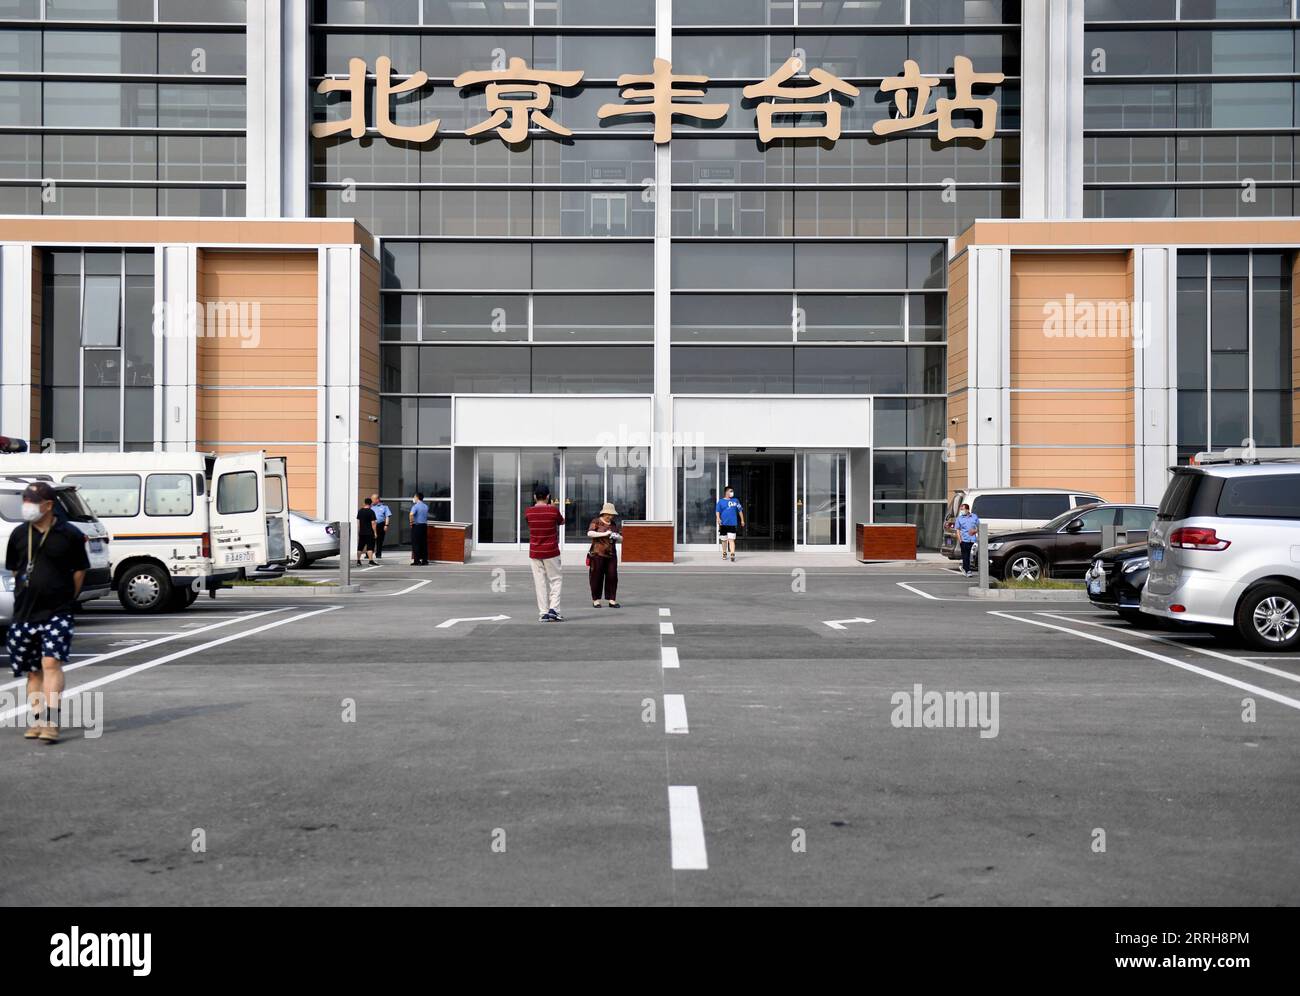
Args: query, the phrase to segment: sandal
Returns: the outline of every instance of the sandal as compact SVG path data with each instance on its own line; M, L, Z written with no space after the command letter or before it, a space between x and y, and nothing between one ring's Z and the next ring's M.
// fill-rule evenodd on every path
M596 601L593 601L593 608L597 608L598 609L602 607L601 604L598 600L594 600Z

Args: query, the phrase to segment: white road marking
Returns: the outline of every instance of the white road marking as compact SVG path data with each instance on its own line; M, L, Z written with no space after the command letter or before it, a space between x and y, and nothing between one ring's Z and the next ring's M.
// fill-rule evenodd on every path
M233 615L226 621L212 624L165 637L135 646L98 655L90 655L90 659L74 664L67 665L62 669L66 672L75 669L169 642L181 636L191 636L233 624L240 619L251 619L270 614L296 609L301 606L285 606L263 611ZM25 678L22 678L0 685L0 691L25 684ZM74 654L70 656L81 656Z
M141 630L105 631L83 626L79 620L76 624L77 630L77 636L84 637L115 636L131 637L140 636L171 636L180 635L180 631L153 631Z
M675 870L707 870L707 856L697 786L668 786L671 845L671 867Z
M1182 642L1171 640L1161 636L1130 629L1127 634L1224 661L1234 663L1293 681L1300 682L1300 674L1253 663L1248 658L1240 658L1212 650L1204 649ZM1099 622L1079 619L1074 621L1087 625L1108 629L1114 628ZM1040 612L1036 614L1052 618L1063 618L1048 612Z
M906 582L895 582L898 586L929 600L951 600L938 597L916 588Z
M847 624L859 623L869 624L875 621L868 618L858 617L857 618L823 621L824 625L836 630L847 630Z
M667 617L671 616L671 610L668 608L659 608L658 613L660 617Z
M354 569L351 573L357 574L362 573L366 573L378 569L380 565Z
M508 620L509 616L499 614L494 616L476 617L452 618L438 624L435 628L450 628L460 622L490 621L496 622Z
M669 622L670 623L660 623L659 627L660 635L674 635L674 631L673 624Z
M1210 670L1141 648L1071 628L1024 617L1005 612L990 610L990 614L1017 621L1056 630L1169 664L1175 667L1252 693L1300 710L1300 701Z
M324 608L277 620L252 629L229 635L195 646L182 649L171 654L122 669L65 690L63 696L71 696L119 680L169 662L183 658L208 649L241 639L293 622L339 609L343 606L330 606ZM29 706L25 703L0 714L0 723L28 711Z
M684 695L678 694L665 694L663 698L664 727L666 734L688 734L689 730Z
M661 647L661 663L663 668L668 669L676 669L680 667L679 660L678 651L676 647Z

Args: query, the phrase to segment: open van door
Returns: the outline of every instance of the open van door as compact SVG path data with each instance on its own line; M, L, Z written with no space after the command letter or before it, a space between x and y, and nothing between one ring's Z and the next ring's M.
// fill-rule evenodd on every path
M266 528L268 536L268 564L288 564L290 549L289 516L287 497L287 460L283 457L268 457L264 459Z
M260 452L216 456L212 465L210 497L210 519L213 566L217 570L236 568L251 569L267 562L268 552L267 522L264 511L266 489L264 455Z

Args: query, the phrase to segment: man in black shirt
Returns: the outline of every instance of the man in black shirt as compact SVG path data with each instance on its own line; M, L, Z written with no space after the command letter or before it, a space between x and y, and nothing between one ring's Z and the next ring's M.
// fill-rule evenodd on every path
M53 744L59 740L60 703L64 685L63 664L67 661L74 629L73 608L89 566L85 536L64 518L55 516L55 492L47 482L33 482L23 491L22 523L15 527L7 544L6 567L16 578L13 620L8 628L7 647L14 676L27 675L27 695L33 718L24 736Z

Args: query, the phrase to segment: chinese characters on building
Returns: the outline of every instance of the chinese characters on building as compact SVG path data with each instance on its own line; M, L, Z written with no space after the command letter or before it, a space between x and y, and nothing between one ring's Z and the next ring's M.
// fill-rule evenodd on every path
M873 133L883 136L936 124L940 143L965 138L988 140L996 131L997 100L974 96L974 86L993 86L1005 80L1001 72L976 73L969 57L954 58L954 97L937 97L930 111L931 93L943 84L939 77L922 75L917 62L907 59L903 75L882 80L880 90L892 94L896 117L874 122ZM767 80L744 87L744 97L763 100L756 109L760 142L766 143L785 138L822 138L834 142L840 137L842 108L835 96L858 97L860 89L817 67L809 71L806 82L796 79L804 66L798 58L791 58ZM581 80L584 72L531 69L523 58L512 57L506 69L464 72L452 81L457 89L485 87L489 118L465 130L467 137L495 130L506 144L520 143L536 128L566 137L574 133L549 116L554 88L574 88ZM653 120L655 144L669 143L674 117L720 122L728 115L727 103L703 103L708 76L675 74L669 61L655 58L650 74L622 74L617 81L623 103L605 103L596 112L600 120L628 115L649 115ZM417 125L397 125L392 121L389 97L421 89L429 80L422 70L394 85L390 58L381 56L376 61L374 127L379 134L398 141L423 142L432 138L441 122L437 119ZM344 92L350 101L348 117L312 125L312 136L322 139L345 131L353 138L365 136L366 66L363 59L352 58L347 77L324 79L317 88L319 93ZM979 118L979 125L953 123L955 115ZM775 118L790 119L790 123L776 125Z

